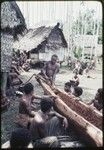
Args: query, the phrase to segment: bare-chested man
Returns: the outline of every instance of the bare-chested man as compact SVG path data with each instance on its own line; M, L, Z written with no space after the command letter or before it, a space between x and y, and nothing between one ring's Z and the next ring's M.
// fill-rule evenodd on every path
M56 75L59 71L59 64L57 63L58 57L57 55L52 55L51 60L52 61L48 61L45 65L41 71L41 74L45 79L50 81L51 83L51 85L53 85L55 81Z
M36 113L32 122L30 126L30 130L32 137L33 141L35 142L35 146L42 147L43 145L43 147L47 145L47 147L53 145L54 148L53 142L55 144L54 142L58 143L57 142L57 138L56 140L55 136L57 136L63 134L64 130L64 128L67 128L68 126L68 122L66 118L53 110L52 108L54 105L54 104L53 100L48 98L49 99L44 98L41 102L41 109ZM55 138L50 139L50 137L52 137L53 135L54 137ZM37 140L39 140L38 144L37 141Z

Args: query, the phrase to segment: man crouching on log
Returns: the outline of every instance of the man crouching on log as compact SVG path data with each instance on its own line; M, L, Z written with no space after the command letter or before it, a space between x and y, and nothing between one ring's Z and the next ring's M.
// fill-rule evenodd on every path
M41 71L42 72L38 74L43 76L41 77L43 77L48 81L50 82L53 87L55 81L56 75L59 71L59 64L57 63L58 57L58 56L54 54L53 56L52 54L51 61L48 61L45 65Z
M41 108L35 115L30 126L30 132L32 136L32 138L35 143L34 142L34 147L59 147L58 141L56 136L63 135L63 134L65 130L63 129L68 127L68 123L67 119L56 112L51 108L54 106L53 100L50 98L44 98L41 102Z

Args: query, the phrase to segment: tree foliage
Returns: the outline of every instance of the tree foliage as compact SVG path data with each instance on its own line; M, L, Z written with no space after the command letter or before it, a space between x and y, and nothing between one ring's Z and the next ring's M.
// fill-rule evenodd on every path
M98 30L98 34L100 37L101 40L102 30L102 24L101 20L97 20L95 16L94 18L95 14L95 10L91 10L87 9L86 11L82 12L80 10L79 15L77 18L73 23L72 29L75 35L76 34L80 34L80 35L82 34L93 35L97 34L97 30Z

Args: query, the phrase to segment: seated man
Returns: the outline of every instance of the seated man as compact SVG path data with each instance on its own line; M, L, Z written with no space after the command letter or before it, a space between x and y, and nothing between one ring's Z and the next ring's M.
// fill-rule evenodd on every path
M2 148L6 149L9 148L14 148L12 149L18 148L16 149L21 148L33 148L33 146L31 142L32 142L31 138L31 134L30 134L29 130L21 128L17 129L16 130L12 132L11 136L10 141L9 141L2 145Z
M52 110L52 108L54 104L52 100L53 99L46 99L45 97L45 99L41 101L41 110L38 111L34 117L30 126L30 130L32 137L33 141L35 142L35 146L33 147L37 146L39 147L41 146L46 147L50 146L49 147L54 143L56 146L57 141L56 137L55 138L55 140L53 139L51 142L50 138L45 139L47 140L41 140L43 139L49 136L55 136L56 136L61 135L64 131L64 128L63 127L67 128L68 127L68 123L67 119L56 112ZM42 142L38 142L40 139L41 141ZM56 143L55 141L56 140Z
M88 105L92 105L93 106L100 111L103 107L103 96L102 98L103 93L103 89L101 88L100 87L97 91L96 96L95 94L95 99L93 99L90 103L89 101Z
M27 83L24 87L24 93L22 97L21 98L19 105L19 113L21 114L25 114L30 116L31 117L35 116L34 115L34 111L33 113L31 109L33 108L31 108L32 102L33 97L34 89L33 85L31 83Z

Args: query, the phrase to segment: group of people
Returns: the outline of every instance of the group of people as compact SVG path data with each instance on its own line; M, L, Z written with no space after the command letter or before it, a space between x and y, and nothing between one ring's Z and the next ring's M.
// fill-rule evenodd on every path
M88 73L90 70L94 70L95 68L95 64L96 62L93 56L88 62L86 59L86 62L78 60L72 60L70 56L68 60L68 65L71 70L73 70L73 73L77 73L81 75L86 74L88 77Z
M36 95L34 91L34 87L31 83L27 83L24 87L24 91L23 94L20 99L19 106L19 114L17 114L21 117L25 116L25 119L28 118L27 121L27 126L24 128L17 129L12 132L10 141L8 145L9 147L14 148L23 148L29 144L31 143L32 147L59 147L60 145L57 138L58 135L63 135L63 134L67 128L68 126L68 120L63 116L58 113L54 110L54 99L57 98L49 95L45 95L41 96ZM37 99L40 99L41 101L39 110L36 110L33 102ZM26 136L28 137L26 141L24 140L24 136ZM21 134L20 132L21 130Z
M57 97L52 96L48 95L39 96L35 94L34 90L34 86L30 83L28 83L24 85L23 92L20 97L19 108L19 112L18 116L23 119L24 118L23 122L27 122L25 128L16 129L11 135L11 137L10 141L8 145L11 147L16 147L16 146L20 148L27 147L31 144L32 147L57 147L61 146L57 138L58 135L62 135L68 127L68 120L63 116L55 111L54 106L54 101ZM57 63L58 57L56 54L51 57L51 61L48 61L44 66L39 74L40 75L52 85L50 86L54 86L55 82L56 75L59 71L60 67L61 66ZM83 93L83 89L79 86L80 82L78 75L78 72L75 72L75 74L73 78L69 82L65 83L64 89L67 93L75 95L76 97L80 97ZM95 97L88 105L93 105L97 110L102 111L103 104L102 103L102 97L103 89L98 89L97 93ZM36 99L41 101L40 102L40 107L37 109L35 102L36 102ZM25 137L27 136L26 140L24 140L24 135Z
M24 51L20 53L19 49L16 53L14 50L13 55L13 60L12 58L13 62L15 62L18 70L23 70L28 71L30 68L30 63L29 65L30 60L27 52L25 51Z
M22 132L23 131L23 134L25 134L27 129L29 134L30 135L31 141L34 144L31 146L36 147L59 147L60 143L58 141L57 136L60 135L64 134L64 133L68 126L68 121L65 117L58 113L54 110L54 99L58 97L55 97L48 95L39 96L34 94L34 86L30 83L26 83L23 89L23 94L21 94L21 96L19 106L19 112L18 116L23 119L23 117L25 121L22 122L26 122L26 126L25 126L26 130L24 131L22 130L20 136L21 136ZM54 85L56 75L59 71L59 64L57 64L57 59L58 59L57 55L53 55L51 59L51 61L47 62L43 68L40 73L40 75L50 82L51 85ZM21 137L20 137L21 140L21 143L19 139L18 141L19 136L16 141L15 139L15 135L17 137L19 134L19 130L15 130L11 135L11 138L9 144L10 147L14 147L12 146L14 145L18 147L22 147L23 149L23 145ZM36 105L35 103L36 99L40 99L40 108L37 109ZM14 135L14 140L13 138Z
M79 97L83 94L83 90L79 85L80 83L79 78L77 73L75 73L75 74L72 79L73 80L69 80L71 81L65 83L64 88L65 92L66 92L73 95L77 97Z
M21 84L22 83L23 83L20 77L19 76L21 73L21 71L29 71L30 67L30 62L28 58L28 56L25 50L23 53L20 53L19 49L17 52L13 51L12 63L11 64L10 70L3 81L1 91L2 99L1 103L2 107L2 111L3 110L5 106L9 104L9 101L7 97L7 91L13 87ZM3 74L2 76L4 76Z

